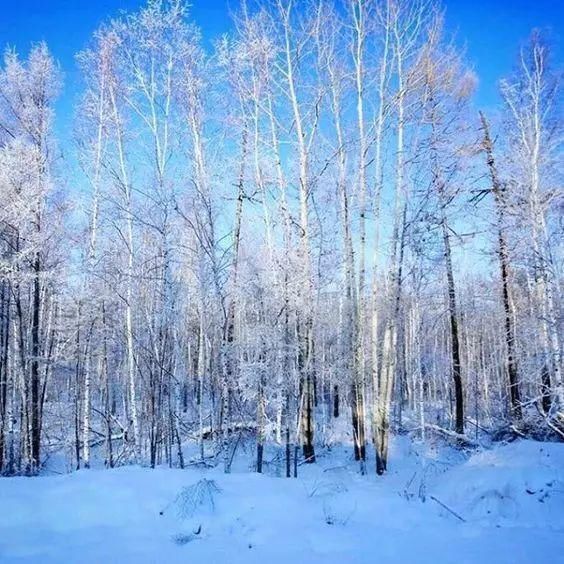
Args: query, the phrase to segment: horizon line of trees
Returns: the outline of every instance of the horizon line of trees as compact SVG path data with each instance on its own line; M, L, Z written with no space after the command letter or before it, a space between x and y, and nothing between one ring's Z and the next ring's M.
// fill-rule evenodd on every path
M349 440L362 473L366 472L367 444L372 443L377 474L387 471L390 430L415 432L424 441L428 432L440 432L461 444L508 426L517 434L564 438L562 335L563 147L561 76L545 37L536 30L520 50L515 71L500 82L501 106L495 114L476 110L473 98L478 78L445 28L443 8L432 0L242 0L230 31L207 50L183 0L150 0L136 12L123 13L100 27L77 58L83 83L73 122L73 143L62 160L53 129L54 107L62 88L61 71L44 43L34 46L25 60L9 49L0 68L0 437L0 474L36 474L51 454L63 454L71 468L88 468L96 457L110 467L127 463L185 467L186 443L194 445L192 462L221 462L228 473L242 435L256 440L256 471L265 469L265 446L277 445L286 477L296 476L300 462L315 463L316 447Z

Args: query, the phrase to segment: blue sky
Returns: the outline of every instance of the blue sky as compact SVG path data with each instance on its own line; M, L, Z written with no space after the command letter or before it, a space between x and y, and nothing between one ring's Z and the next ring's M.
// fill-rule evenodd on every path
M446 0L447 24L450 30L456 33L457 40L466 46L468 60L478 74L480 81L477 97L477 104L486 108L497 103L497 80L512 69L519 44L526 38L533 27L550 28L556 45L555 58L560 64L564 58L564 0ZM58 128L70 125L69 112L79 88L73 55L86 45L92 33L99 24L122 9L134 9L143 4L141 0L0 0L0 46L12 45L24 54L32 42L45 40L60 63L65 75L65 90L59 105ZM229 30L229 9L237 7L238 0L192 0L192 17L202 29L207 41Z

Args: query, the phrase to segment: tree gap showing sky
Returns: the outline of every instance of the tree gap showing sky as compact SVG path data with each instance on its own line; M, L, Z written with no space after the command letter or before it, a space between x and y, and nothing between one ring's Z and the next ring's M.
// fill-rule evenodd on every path
M515 63L519 47L527 38L533 28L548 30L554 47L554 57L560 61L564 52L562 37L564 30L564 0L446 0L441 3L446 9L446 25L458 44L465 46L468 61L478 75L479 83L475 101L478 106L487 108L498 104L498 80L511 71ZM65 77L63 93L58 104L57 131L62 142L69 135L73 104L80 90L80 82L74 58L77 52L85 47L97 27L123 10L136 10L145 3L141 0L97 0L90 2L82 0L0 0L0 45L15 47L18 52L25 54L33 42L46 41L55 58L59 61ZM206 44L211 46L213 40L231 29L230 14L238 9L239 0L193 0L189 15L201 29Z

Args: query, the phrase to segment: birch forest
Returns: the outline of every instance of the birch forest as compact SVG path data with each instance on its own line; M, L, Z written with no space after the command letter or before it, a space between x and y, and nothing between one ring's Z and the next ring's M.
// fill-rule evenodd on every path
M462 448L485 436L564 440L563 333L563 138L561 72L550 35L536 29L514 47L514 71L498 78L499 107L481 108L474 99L482 77L473 69L446 13L436 0L243 0L232 7L230 32L210 39L192 20L190 6L182 0L150 0L136 11L109 14L75 57L81 83L64 86L64 71L43 42L34 43L25 54L6 48L0 70L0 474L37 475L51 457L63 457L68 470L129 465L184 467L197 464L218 466L229 474L235 454L246 452L250 469L259 473L276 463L280 476L294 477L335 445L346 445L361 474L385 474L395 464L387 449L391 436L407 434L422 443L437 435ZM74 91L72 112L63 125L70 143L62 144L55 110L65 87Z

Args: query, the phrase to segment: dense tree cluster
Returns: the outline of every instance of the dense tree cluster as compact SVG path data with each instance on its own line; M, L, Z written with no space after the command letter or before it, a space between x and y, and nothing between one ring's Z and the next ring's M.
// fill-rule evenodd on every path
M52 115L62 84L59 68L43 43L32 48L26 60L8 50L0 72L0 469L1 473L37 473L50 453L64 453L71 467L88 467L96 454L110 467L130 462L185 466L185 443L197 445L198 459L221 461L228 472L240 438L256 440L256 470L263 471L265 444L278 445L287 477L297 472L299 462L315 462L315 448L345 439L343 418L362 473L371 452L379 475L387 470L389 430L443 433L462 442L509 425L519 434L534 430L564 436L564 390L562 386L562 129L559 82L546 42L536 31L521 49L514 74L502 81L500 111L479 112L473 100L478 79L445 29L443 10L429 0L248 0L234 13L232 31L208 48L181 0L150 0L139 12L122 14L99 28L77 60L83 78L82 95L75 110L73 148L57 146Z

